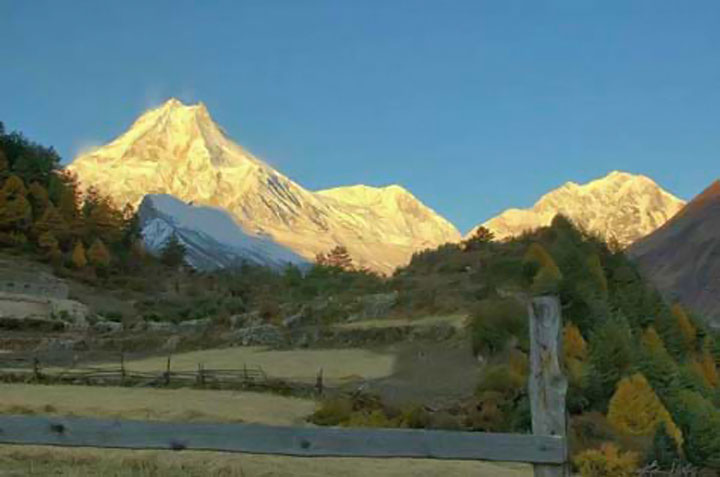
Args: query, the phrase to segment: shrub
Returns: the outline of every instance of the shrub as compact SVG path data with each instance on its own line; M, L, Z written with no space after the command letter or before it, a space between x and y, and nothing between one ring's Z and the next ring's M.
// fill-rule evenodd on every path
M573 462L582 477L634 477L638 468L639 460L639 454L632 452L621 452L617 446L611 443L605 443L598 449L590 449L582 452L573 459Z
M333 398L323 401L319 409L314 412L310 418L310 421L315 424L323 426L337 426L349 420L353 412L353 404L350 399L338 397L340 398Z
M487 353L493 354L503 349L511 337L517 337L520 342L521 346L527 346L528 336L527 311L519 301L512 299L493 298L480 301L476 307L470 322L473 350L475 354Z

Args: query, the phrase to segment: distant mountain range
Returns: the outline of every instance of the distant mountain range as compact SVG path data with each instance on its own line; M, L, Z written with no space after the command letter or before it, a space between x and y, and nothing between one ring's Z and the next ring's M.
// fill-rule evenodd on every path
M582 185L570 182L544 195L529 209L509 209L482 224L493 232L497 238L502 239L517 236L526 231L549 225L555 215L562 213L583 229L598 235L607 241L614 241L625 247L655 230L682 209L685 202L664 190L648 177L617 171L613 171L604 177ZM474 234L475 228L469 234Z
M461 234L450 222L426 206L400 185L377 187L357 185L312 192L304 188L233 142L213 120L204 104L186 105L173 98L159 107L142 114L126 132L108 144L79 157L67 168L76 173L84 186L94 185L119 204L141 205L146 240L150 250L159 249L173 232L189 246L191 263L202 267L225 266L244 256L252 261L277 265L278 260L307 261L337 245L346 246L357 264L382 272L389 272L407 263L414 252L461 240ZM627 246L658 228L683 207L684 202L665 191L648 177L615 171L605 177L583 185L570 182L546 194L530 209L510 209L484 223L501 240L550 223L556 213L563 213L581 227ZM212 226L199 225L209 220Z

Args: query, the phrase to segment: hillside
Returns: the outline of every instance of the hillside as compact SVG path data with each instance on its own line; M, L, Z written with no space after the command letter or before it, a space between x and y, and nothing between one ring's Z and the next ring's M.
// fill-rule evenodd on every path
M108 144L75 159L68 169L76 174L84 188L94 186L106 193L119 205L127 203L137 206L145 194L169 194L185 202L226 209L247 233L265 235L309 260L339 244L345 246L358 264L383 272L390 272L397 266L407 263L413 252L460 239L460 235L454 226L399 186L380 188L365 186L333 189L329 191L311 192L266 164L232 141L212 119L204 104L187 106L172 98L160 107L146 112L123 134Z
M720 276L720 181L715 181L691 201L674 217L662 227L631 247L629 253L636 260L647 277L664 293L680 301L710 320L715 327L720 326L720 281L716 278Z

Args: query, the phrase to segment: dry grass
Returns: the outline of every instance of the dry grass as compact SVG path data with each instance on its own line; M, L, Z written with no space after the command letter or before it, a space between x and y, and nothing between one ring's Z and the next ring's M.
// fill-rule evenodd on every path
M263 423L274 425L294 425L304 422L304 418L315 410L315 402L311 400L280 396L263 393L182 389L165 389L56 385L0 384L0 414L39 414L72 415L90 417L110 417L132 419Z
M442 461L419 459L312 458L303 458L193 451L172 452L168 451L136 451L111 449L101 450L78 448L59 448L36 446L0 446L0 476L38 476L55 475L73 477L81 477L101 475L105 477L196 476L239 477L278 477L282 476L305 477L331 476L356 477L382 476L395 477L432 477L440 475L444 477L529 477L533 474L530 466L518 464L498 464L486 462L454 461Z
M171 360L171 369L177 371L196 371L199 363L203 364L206 369L242 369L243 365L260 367L271 377L300 381L313 382L319 369L323 368L323 375L326 380L342 380L350 376L359 376L365 379L381 378L392 374L395 356L361 349L308 350L304 349L284 350L274 350L256 346L247 346L205 350L175 354ZM165 370L167 357L160 356L127 361L126 366L127 370L146 372L161 372ZM110 367L117 368L118 363L108 363Z
M383 328L412 326L413 327L424 327L443 324L447 324L459 329L463 329L468 315L460 314L455 315L431 316L428 317L409 319L383 319L363 320L335 325L335 328L352 330L353 329L360 329Z

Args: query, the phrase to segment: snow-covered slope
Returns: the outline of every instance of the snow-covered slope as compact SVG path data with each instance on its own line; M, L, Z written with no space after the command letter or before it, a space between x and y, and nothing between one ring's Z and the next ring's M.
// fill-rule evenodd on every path
M199 207L187 204L176 198L165 194L145 195L139 207L140 223L145 244L149 251L157 253L162 249L173 234L187 247L186 261L195 268L204 269L213 269L236 265L245 261L281 269L291 263L301 266L309 262L287 248L272 241L269 237L247 235L226 211L211 207Z
M395 186L377 188L356 186L312 193L280 173L232 141L213 121L203 104L187 106L172 98L159 108L146 112L122 135L107 145L78 157L68 168L76 173L83 186L94 185L109 195L120 205L127 203L138 205L145 194L169 194L192 204L215 206L227 210L247 234L264 234L308 259L339 244L346 246L357 263L386 273L406 263L414 251L461 239L457 229L402 188Z
M685 202L664 190L648 177L617 171L613 171L606 176L582 185L573 182L569 182L541 197L531 209L510 209L482 224L494 232L497 238L502 239L519 235L525 231L548 225L556 214L562 213L586 230L598 234L606 240L616 240L621 246L627 246L657 229L673 216L684 206Z

